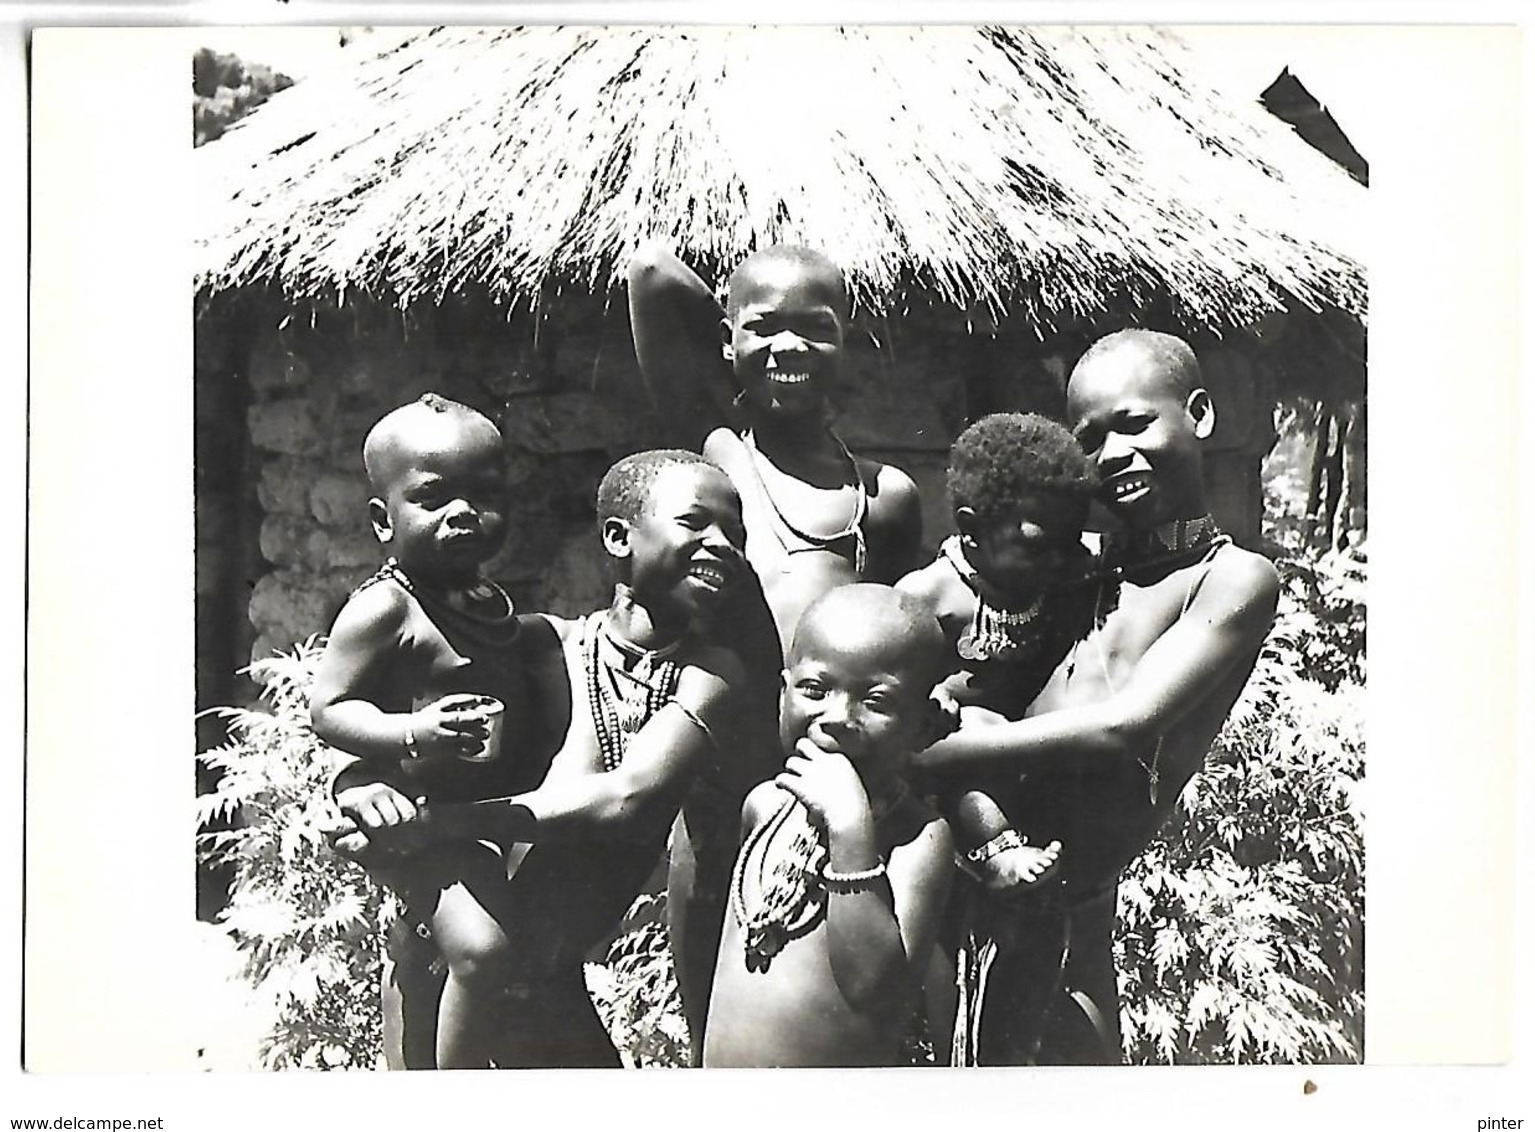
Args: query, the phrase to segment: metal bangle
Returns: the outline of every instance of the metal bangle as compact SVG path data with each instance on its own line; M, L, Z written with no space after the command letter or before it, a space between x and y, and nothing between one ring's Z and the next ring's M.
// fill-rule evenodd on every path
M1022 848L1026 843L1022 836L1014 829L1009 828L1004 830L980 846L967 852L964 857L972 863L980 864L1009 849Z

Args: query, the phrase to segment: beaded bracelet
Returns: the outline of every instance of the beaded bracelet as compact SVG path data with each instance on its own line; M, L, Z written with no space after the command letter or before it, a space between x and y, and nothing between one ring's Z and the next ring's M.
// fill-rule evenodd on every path
M1009 828L1004 830L980 846L967 852L965 856L966 860L975 864L981 864L1009 849L1023 848L1026 843L1022 836L1014 829Z
M874 867L865 870L849 872L837 872L829 868L823 869L822 880L826 891L831 893L852 894L871 890L877 881L886 874L886 864L881 859Z

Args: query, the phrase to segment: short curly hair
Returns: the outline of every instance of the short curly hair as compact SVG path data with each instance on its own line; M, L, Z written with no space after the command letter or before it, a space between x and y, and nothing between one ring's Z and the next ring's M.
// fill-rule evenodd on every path
M632 454L617 461L604 475L597 489L596 506L599 524L610 518L618 518L633 523L643 514L655 478L668 467L700 465L711 468L716 466L695 452L678 449L657 449Z
M981 417L962 432L951 449L946 483L953 508L972 508L981 524L1008 518L1029 499L1045 495L1079 504L1083 519L1098 482L1094 468L1070 432L1063 425L1037 414L1001 413Z

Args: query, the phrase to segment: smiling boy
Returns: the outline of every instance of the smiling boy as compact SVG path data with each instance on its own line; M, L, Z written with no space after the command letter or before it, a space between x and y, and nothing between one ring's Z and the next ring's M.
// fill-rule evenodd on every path
M1068 655L1022 720L962 729L916 757L918 765L937 776L986 772L1028 773L1030 787L1010 816L1033 835L1058 839L1070 848L1062 861L1065 890L1055 926L1041 925L1041 935L1062 941L1047 953L1037 948L1039 972L1005 980L1021 994L1065 959L1064 985L1076 1007L1042 1023L1025 1003L997 995L986 1002L980 1029L980 1063L1118 1061L1118 1002L1111 946L1118 875L1159 831L1245 684L1273 619L1278 589L1277 572L1266 559L1233 545L1207 514L1199 446L1214 428L1214 410L1191 348L1171 335L1132 329L1100 339L1079 360L1067 384L1067 414L1080 446L1097 468L1101 500L1120 526L1105 542L1100 623Z
M651 248L634 259L629 275L631 315L636 351L644 378L676 427L701 444L703 454L725 470L741 495L749 560L758 574L781 640L787 643L806 605L834 586L862 580L892 583L913 566L922 529L915 483L900 469L851 453L829 424L830 396L841 379L850 312L846 286L840 270L826 256L806 248L779 245L750 254L731 274L723 313L698 277L667 252ZM722 390L736 390L728 410L720 404Z
M697 1056L724 907L725 883L735 845L735 823L744 791L775 771L774 706L784 650L806 606L833 587L863 580L894 582L914 565L921 534L921 512L914 482L900 469L851 453L830 425L830 395L841 378L851 306L842 273L826 256L803 247L773 246L749 255L731 275L723 311L700 278L666 250L652 246L638 253L629 268L629 301L635 350L645 384L681 443L700 446L704 455L728 474L740 497L752 575L715 617L710 638L732 646L747 668L741 708L751 722L738 776L726 781L707 779L690 803L674 843L669 898L671 942Z

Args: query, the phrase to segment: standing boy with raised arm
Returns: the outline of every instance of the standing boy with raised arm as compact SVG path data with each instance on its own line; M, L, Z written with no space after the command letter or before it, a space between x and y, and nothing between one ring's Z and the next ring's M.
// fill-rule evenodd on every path
M808 604L835 586L866 580L893 583L916 564L922 519L915 484L900 469L851 453L829 424L829 395L841 372L851 307L842 272L824 255L801 247L773 246L750 255L732 274L723 311L700 278L667 251L652 247L638 254L629 268L629 300L636 355L652 399L676 429L676 442L696 446L729 476L741 498L748 558L761 587L744 586L715 620L710 639L732 646L748 669L743 708L754 721L753 738L735 765L736 777L690 799L674 848L669 891L670 926L676 966L697 1054L724 907L724 885L735 843L735 821L745 789L775 772L777 757L771 726L784 648Z
M1064 842L1065 897L1058 913L1066 950L1065 987L1080 1010L1076 1022L1041 1035L1022 997L1060 961L1061 951L1042 957L1023 948L1012 953L1013 970L994 968L980 1026L980 1063L1114 1062L1120 1058L1116 982L1111 949L1118 875L1158 832L1247 680L1273 618L1278 588L1277 572L1266 559L1237 547L1211 522L1206 506L1199 445L1214 427L1214 411L1191 348L1171 335L1133 329L1108 336L1089 348L1067 382L1068 417L1080 445L1097 466L1101 500L1122 526L1104 544L1105 596L1117 591L1117 605L1104 600L1102 623L1071 651L1023 720L962 728L917 757L917 765L936 776L1003 770L1028 774L1030 787L1011 816L1020 828ZM1082 1017L1094 1025L1084 1043Z

